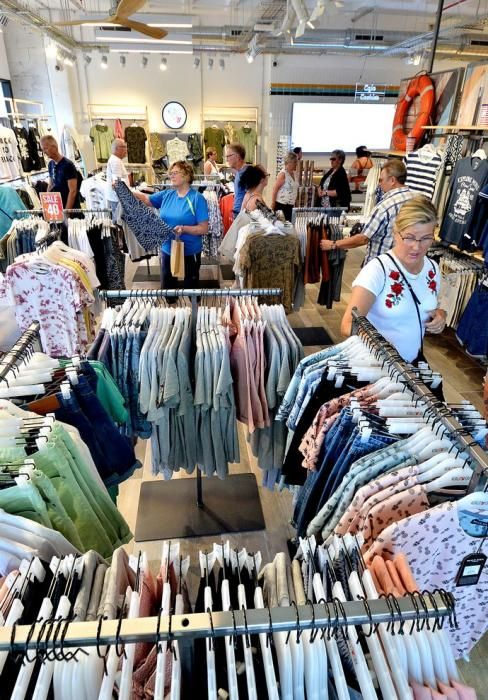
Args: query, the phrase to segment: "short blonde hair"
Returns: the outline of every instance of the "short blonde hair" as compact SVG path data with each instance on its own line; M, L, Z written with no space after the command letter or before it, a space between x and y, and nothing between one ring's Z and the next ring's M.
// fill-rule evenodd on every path
M194 180L194 170L191 164L186 161L181 160L179 161L175 161L171 166L169 171L170 173L176 167L181 171L190 185Z
M429 198L423 195L418 194L405 202L399 210L394 222L394 232L399 234L403 231L411 226L418 224L431 224L435 226L437 223L437 213L436 209Z
M288 152L284 160L284 163L285 165L292 162L298 162L298 157L296 153L292 152Z
M209 159L212 154L218 155L216 149L212 147L208 147L206 150L206 158Z

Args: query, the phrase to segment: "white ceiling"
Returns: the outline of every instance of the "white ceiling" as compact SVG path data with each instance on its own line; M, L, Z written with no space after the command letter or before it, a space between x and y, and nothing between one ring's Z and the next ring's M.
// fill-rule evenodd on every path
M171 41L191 41L192 52L219 51L241 52L246 50L249 42L255 34L259 50L276 54L283 52L290 53L356 52L364 54L396 53L407 55L414 50L427 50L432 38L427 33L433 29L438 0L319 0L325 7L325 12L314 24L314 30L308 28L300 41L300 48L293 46L292 40L297 24L296 17L291 26L291 34L277 35L287 12L287 0L149 0L142 10L131 16L133 20L150 23L176 22L191 23L193 27L172 29L160 47L136 32L117 33L104 31L94 26L56 29L87 49L102 45L123 48L168 48ZM439 50L451 51L462 46L468 60L472 60L477 51L480 58L488 54L488 0L445 0ZM11 20L32 22L31 12L52 28L54 22L63 20L94 19L106 17L111 13L112 4L110 0L0 0L0 7ZM302 0L309 14L314 10L317 0ZM112 41L129 37L131 41L126 44ZM15 5L27 11L23 15L13 9ZM405 39L410 43L398 47ZM343 3L342 7L336 7L335 2ZM364 38L358 39L360 33Z

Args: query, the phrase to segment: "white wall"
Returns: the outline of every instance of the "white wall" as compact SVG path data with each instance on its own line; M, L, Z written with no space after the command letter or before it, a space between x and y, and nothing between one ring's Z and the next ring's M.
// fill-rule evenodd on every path
M0 79L6 80L10 80L10 73L5 46L4 39L4 34L0 32Z

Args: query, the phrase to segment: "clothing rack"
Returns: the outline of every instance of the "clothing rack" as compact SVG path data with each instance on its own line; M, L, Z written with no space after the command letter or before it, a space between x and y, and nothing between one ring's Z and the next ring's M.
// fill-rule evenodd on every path
M169 481L147 481L142 483L135 531L135 541L170 539L266 529L255 474L231 474L224 479L212 478L212 491L207 495L205 504L203 498L203 481L201 472L197 469L196 478L173 479ZM101 300L143 299L154 299L166 297L189 297L191 301L192 315L191 336L195 348L198 298L259 296L282 297L282 288L253 288L249 289L191 289L149 290L145 289L100 291Z
M331 207L327 208L321 207L294 207L292 211L292 224L294 224L296 217L304 214L323 215L333 217L340 217L343 213L347 211L347 207Z
M277 632L310 630L326 630L350 626L415 621L419 627L424 620L436 620L441 626L446 618L451 622L455 620L454 597L443 590L434 593L412 594L396 599L394 605L387 599L368 600L366 605L361 601L346 601L339 606L334 602L309 603L304 606L279 607L218 612L196 613L185 615L156 616L131 619L60 623L56 619L49 623L0 628L0 651L24 652L28 649L35 649L38 653L48 649L55 649L62 654L64 648L72 648L141 642L178 641L183 668L191 673L188 663L187 645L195 639L227 636L232 637L262 633L273 634ZM53 633L54 626L58 626L57 632ZM64 627L61 633L60 624Z
M73 208L71 209L63 209L63 213L83 213L110 214L110 210L105 208L101 209L89 209ZM23 215L27 214L42 215L44 210L40 209L32 209L30 210L16 210L15 213L17 215Z
M468 494L479 489L480 486L485 484L488 476L488 454L474 440L472 436L453 415L448 407L437 398L418 378L407 363L403 360L396 350L374 327L366 318L359 315L355 307L352 311L353 321L353 329L355 333L360 332L370 344L373 352L384 358L393 375L397 376L406 384L409 389L427 404L427 411L433 419L434 424L438 423L448 430L450 438L455 441L462 451L468 454L474 465L473 475L467 490Z
M18 362L24 355L39 339L40 322L34 321L23 333L8 353L4 356L0 362L0 381L4 381L8 384L6 377L12 368L16 366Z

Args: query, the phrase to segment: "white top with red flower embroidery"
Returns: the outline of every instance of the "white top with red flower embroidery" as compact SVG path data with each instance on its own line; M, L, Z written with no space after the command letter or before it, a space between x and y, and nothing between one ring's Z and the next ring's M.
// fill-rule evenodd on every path
M417 357L421 346L420 328L413 298L399 271L388 256L384 254L366 264L352 284L365 288L376 296L376 300L367 315L368 319L376 328L398 351L408 363ZM425 325L430 319L430 312L436 309L440 283L440 275L437 263L426 257L421 273L415 274L409 273L396 256L390 253L410 284L420 303L420 316L423 325L422 336L425 331Z

